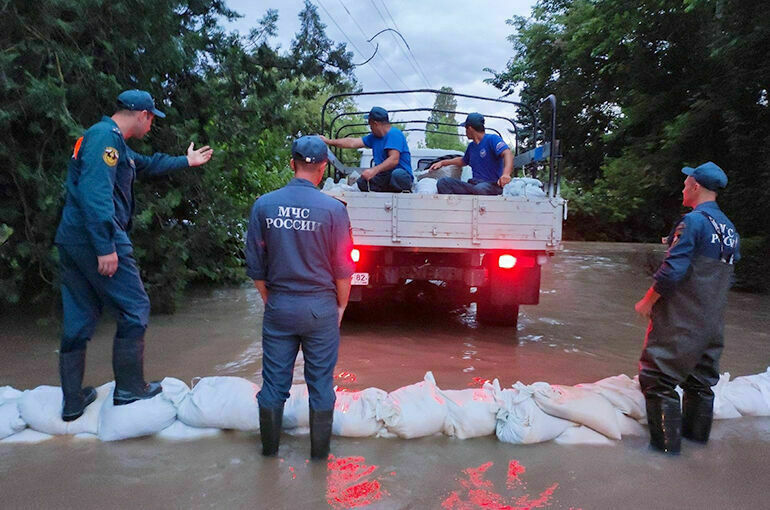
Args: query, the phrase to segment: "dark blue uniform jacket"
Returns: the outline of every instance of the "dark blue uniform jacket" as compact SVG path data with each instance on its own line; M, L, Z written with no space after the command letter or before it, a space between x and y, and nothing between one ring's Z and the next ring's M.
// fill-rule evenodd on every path
M325 292L336 292L335 279L349 278L355 269L351 257L352 241L348 214L343 203L321 192L308 180L295 178L284 187L260 197L253 206L248 229L246 247L247 275L254 280L264 280L269 291L298 294Z
M128 234L134 209L133 183L137 175L160 175L189 166L186 156L170 156L159 152L151 156L140 155L128 147L116 123L106 115L99 122L88 129L77 143L70 162L66 184L66 201L55 239L56 244L89 244L95 248L97 255L106 255L116 251L116 245L131 244Z
M668 296L673 292L679 282L685 278L695 257L702 256L719 260L723 258L728 263L736 262L740 259L739 246L739 236L732 222L727 218L714 201L701 204L684 216L674 228L668 238L669 249L663 262L654 276L654 289L662 296ZM712 223L709 217L713 219L716 226Z

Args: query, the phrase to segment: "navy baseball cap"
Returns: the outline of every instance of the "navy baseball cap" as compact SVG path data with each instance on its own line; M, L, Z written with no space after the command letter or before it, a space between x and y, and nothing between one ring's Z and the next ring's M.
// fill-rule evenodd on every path
M474 112L467 115L465 122L461 123L462 127L469 126L473 128L478 131L483 131L485 128L485 119L480 113Z
M323 140L319 136L311 135L307 135L299 138L293 142L291 150L293 159L303 161L306 163L320 163L328 160L327 147Z
M381 107L375 106L370 110L369 114L365 115L365 120L370 120L382 122L389 122L389 116L388 111Z
M132 89L122 92L117 98L117 105L120 109L134 111L141 111L146 110L161 118L165 118L165 114L155 107L155 103L152 97L148 92L142 90Z
M720 188L725 188L727 184L728 180L726 175L720 167L714 163L709 161L695 168L689 167L682 168L682 172L686 175L691 176L702 186L712 191L716 191Z

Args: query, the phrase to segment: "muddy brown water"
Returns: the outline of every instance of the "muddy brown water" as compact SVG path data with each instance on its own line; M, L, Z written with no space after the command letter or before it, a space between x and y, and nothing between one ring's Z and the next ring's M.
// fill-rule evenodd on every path
M717 421L708 446L685 442L680 457L665 457L647 450L647 437L628 437L612 446L565 446L553 442L524 446L505 444L493 437L461 440L438 436L415 440L334 438L330 463L309 462L308 436L283 436L279 459L265 459L259 455L257 434L226 432L216 437L184 442L147 438L108 443L59 437L37 444L0 444L0 508L356 508L490 508L769 508L766 490L770 477L766 459L770 456L770 417ZM472 388L485 379L498 378L504 387L518 381L575 384L622 373L634 376L646 324L633 313L633 306L651 283L647 269L661 254L660 246L571 242L544 268L540 306L522 306L518 330L482 326L476 322L474 306L451 310L424 301L400 307L380 306L343 325L339 361L335 371L340 386L354 391L375 386L389 391L421 380L427 370L432 370L439 386L446 389ZM260 328L261 303L255 290L247 286L191 292L174 316L153 316L147 337L146 374L154 379L169 375L189 382L196 376L233 375L261 382ZM43 326L28 317L0 318L0 384L25 389L44 384L58 385L56 325ZM730 296L721 369L735 377L764 371L770 364L770 297L733 292ZM86 382L98 385L111 379L111 337L114 325L105 319L89 347ZM302 363L299 359L294 380L302 382Z

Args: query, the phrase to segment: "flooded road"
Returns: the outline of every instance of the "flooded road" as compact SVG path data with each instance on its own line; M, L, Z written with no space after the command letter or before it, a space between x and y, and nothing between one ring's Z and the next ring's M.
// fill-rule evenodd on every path
M328 464L308 463L309 438L284 435L279 460L260 457L257 435L228 432L216 437L187 442L172 442L151 438L109 443L60 437L35 445L0 445L0 502L3 508L121 508L129 506L148 508L352 508L368 503L370 508L674 508L766 508L769 504L764 491L770 476L765 460L770 453L770 418L744 418L715 422L712 441L704 447L685 442L680 458L666 458L646 450L647 437L628 437L612 446L566 446L551 442L527 446L504 444L493 437L463 440L439 436L415 440L333 438L332 451L336 458ZM336 383L353 391L375 386L388 391L419 381L429 369L442 389L463 389L497 377L502 386L539 381L570 385L624 373L634 377L646 325L632 310L651 282L648 269L663 252L660 246L569 242L544 270L540 306L522 306L518 329L486 327L476 323L474 307L450 310L428 303L412 303L400 308L374 308L343 324ZM244 287L191 292L174 316L153 316L147 337L146 372L148 378L176 377L189 383L195 376L234 375L261 382L260 318L262 305L254 288ZM0 384L26 389L43 384L58 385L56 326L36 324L33 319L0 318ZM763 372L770 364L770 297L732 292L727 315L726 346L720 367L734 377ZM99 384L112 379L110 359L113 324L105 320L89 347L86 383ZM302 361L295 370L295 382L302 382Z

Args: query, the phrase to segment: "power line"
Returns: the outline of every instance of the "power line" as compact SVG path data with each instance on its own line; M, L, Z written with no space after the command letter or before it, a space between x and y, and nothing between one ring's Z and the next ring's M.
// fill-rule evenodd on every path
M414 62L412 65L428 86L430 89L432 87L422 67L404 38L404 44L411 55ZM385 4L384 0L381 0L381 2L391 20L392 20L395 28L399 34L402 34L395 20ZM388 28L388 23L374 0L370 0L375 9L382 20L386 28ZM404 52L399 41L395 37L395 35L393 36L402 52ZM405 53L403 54L407 57L407 61L411 62ZM403 35L401 35L402 39ZM416 68L414 64L416 64Z
M325 11L327 15L342 34L351 44L362 56L367 57L358 47L339 25L331 14L326 8L320 0L316 0L321 8ZM376 67L371 67L374 71L382 80L390 90L395 90L393 86L380 74Z
M385 57L380 55L382 59L393 74L403 86L407 90L409 87L401 78L397 72L392 67ZM343 8L347 13L364 37L366 39L368 39L363 29L353 16L352 14L341 0L339 1ZM370 41L370 44L374 45Z

